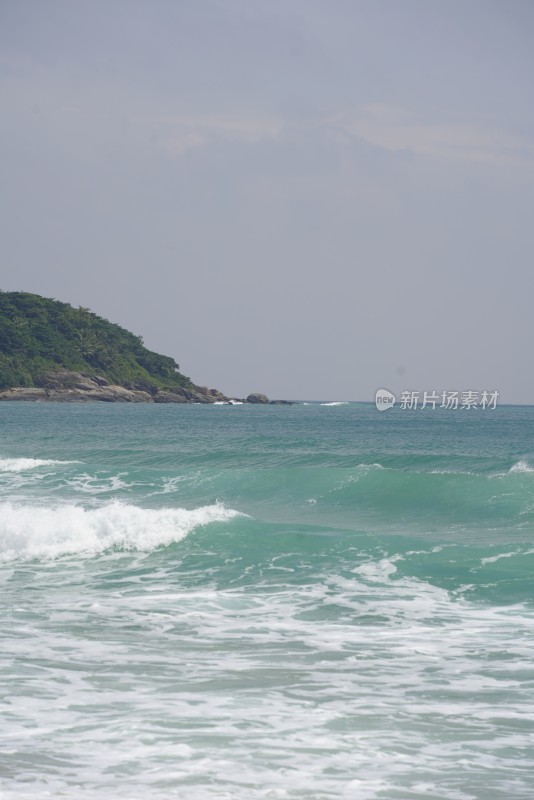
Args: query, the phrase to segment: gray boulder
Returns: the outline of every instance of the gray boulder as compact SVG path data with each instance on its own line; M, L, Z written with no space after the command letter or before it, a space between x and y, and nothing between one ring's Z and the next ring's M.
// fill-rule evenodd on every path
M269 399L265 394L255 393L250 393L246 399L246 403L257 404L269 404Z
M0 392L0 400L11 400L28 401L47 400L47 393L45 389L41 388L33 388L18 387L6 390Z
M174 392L159 390L153 398L155 403L175 404L186 403L190 402L186 397L173 391Z

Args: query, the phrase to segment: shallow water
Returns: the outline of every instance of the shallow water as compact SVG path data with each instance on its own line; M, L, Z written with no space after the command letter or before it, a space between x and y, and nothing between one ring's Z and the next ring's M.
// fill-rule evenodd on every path
M340 798L531 798L534 781L534 610L532 580L534 561L534 408L498 408L494 411L378 412L368 405L226 406L63 405L13 403L0 405L0 579L1 583L0 652L0 797L159 798Z

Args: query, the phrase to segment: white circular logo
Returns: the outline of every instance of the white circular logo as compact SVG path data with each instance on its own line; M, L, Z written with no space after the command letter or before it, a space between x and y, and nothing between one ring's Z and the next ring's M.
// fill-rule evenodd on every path
M396 401L395 397L388 389L381 388L376 391L375 396L375 400L376 408L380 411L384 411L392 408Z

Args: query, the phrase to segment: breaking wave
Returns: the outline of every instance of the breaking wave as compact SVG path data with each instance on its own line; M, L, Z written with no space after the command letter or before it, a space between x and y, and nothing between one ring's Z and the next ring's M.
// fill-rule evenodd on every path
M118 501L96 509L85 509L81 506L67 505L54 507L18 506L8 503L0 503L0 561L9 561L17 559L50 558L81 553L93 555L109 550L146 551L180 541L195 528L215 522L220 522L240 516L239 512L217 504L204 506L191 510L180 508L146 509Z
M45 466L64 465L80 463L76 461L62 461L50 459L18 458L0 458L0 472L9 472L16 473Z
M521 460L516 463L510 468L509 473L530 473L534 472L534 468L525 461Z

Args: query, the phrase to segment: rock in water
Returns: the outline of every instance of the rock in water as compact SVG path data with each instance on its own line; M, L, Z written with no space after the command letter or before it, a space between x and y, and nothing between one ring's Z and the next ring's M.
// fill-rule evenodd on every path
M265 394L255 393L250 393L247 398L247 403L258 404L268 404L269 402L268 398Z

